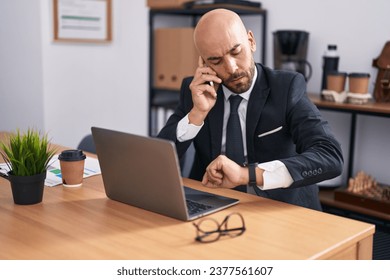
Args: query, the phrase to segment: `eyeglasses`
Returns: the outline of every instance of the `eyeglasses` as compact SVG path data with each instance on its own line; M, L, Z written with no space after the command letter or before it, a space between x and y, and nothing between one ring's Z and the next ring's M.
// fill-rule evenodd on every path
M220 225L215 219L211 218L206 218L199 221L199 223L193 223L197 231L197 235L195 240L204 243L208 243L216 241L222 236L236 237L242 235L246 230L243 216L239 213L235 212L226 216Z

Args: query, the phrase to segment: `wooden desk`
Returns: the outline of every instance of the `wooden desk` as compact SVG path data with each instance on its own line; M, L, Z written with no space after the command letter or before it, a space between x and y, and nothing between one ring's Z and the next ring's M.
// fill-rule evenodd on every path
M302 208L228 190L214 191L241 199L241 204L212 215L220 221L225 215L233 211L237 211L243 214L248 229L242 236L235 238L223 238L217 242L209 244L200 244L194 241L195 230L191 222L183 222L107 199L104 193L101 175L85 179L82 188L73 189L60 186L45 189L43 203L29 206L14 205L9 185L5 179L0 178L0 243L3 247L0 251L0 259L345 259L371 259L374 226L364 223ZM189 186L202 189L198 182L186 179L185 183Z
M243 235L235 238L222 237L219 241L208 244L202 244L195 241L195 229L191 222L184 222L124 204L110 200L105 195L101 175L84 179L83 186L79 188L45 187L43 203L25 206L14 204L9 183L6 179L0 177L0 259L160 259L286 259L371 259L374 229L373 225L258 197L256 196L226 189L207 189L212 192L240 199L240 204L211 215L221 221L229 212L238 211L244 216L247 229ZM199 189L206 189L197 181L184 179L185 185Z

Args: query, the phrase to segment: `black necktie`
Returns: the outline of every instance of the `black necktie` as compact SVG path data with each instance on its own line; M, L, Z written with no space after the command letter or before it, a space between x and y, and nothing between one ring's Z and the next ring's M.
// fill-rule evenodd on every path
M245 160L244 153L242 134L239 115L238 114L238 107L242 100L242 97L238 95L231 95L229 99L230 105L230 114L227 125L226 134L226 156L230 159L234 161L241 166L243 165ZM241 191L246 192L246 186L239 186L234 189Z

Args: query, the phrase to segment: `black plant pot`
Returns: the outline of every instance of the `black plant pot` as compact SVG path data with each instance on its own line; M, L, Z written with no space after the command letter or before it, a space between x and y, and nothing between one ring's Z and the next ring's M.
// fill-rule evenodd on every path
M11 170L8 174L11 185L14 202L16 204L25 205L34 204L42 202L44 187L44 183L46 176L46 172L40 174L29 176L17 176L13 175Z

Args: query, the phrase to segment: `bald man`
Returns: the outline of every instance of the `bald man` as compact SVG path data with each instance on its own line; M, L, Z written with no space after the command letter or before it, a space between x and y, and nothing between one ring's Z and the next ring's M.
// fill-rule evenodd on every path
M193 77L184 79L181 87L179 105L157 137L173 140L180 158L184 155L189 146L193 143L195 148L195 157L190 177L201 181L206 186L214 188L233 188L244 185L249 193L317 210L321 210L316 183L339 176L342 171L343 159L340 146L333 135L328 123L323 119L318 110L307 97L305 79L298 72L276 71L254 62L253 54L256 49L256 43L253 33L247 30L237 13L224 9L215 9L205 14L199 21L194 32L194 43L200 55L198 65ZM236 162L226 154L227 142L233 137L227 134L230 111L230 96L241 96L238 111L243 148L237 146L237 150L243 149L245 163Z

